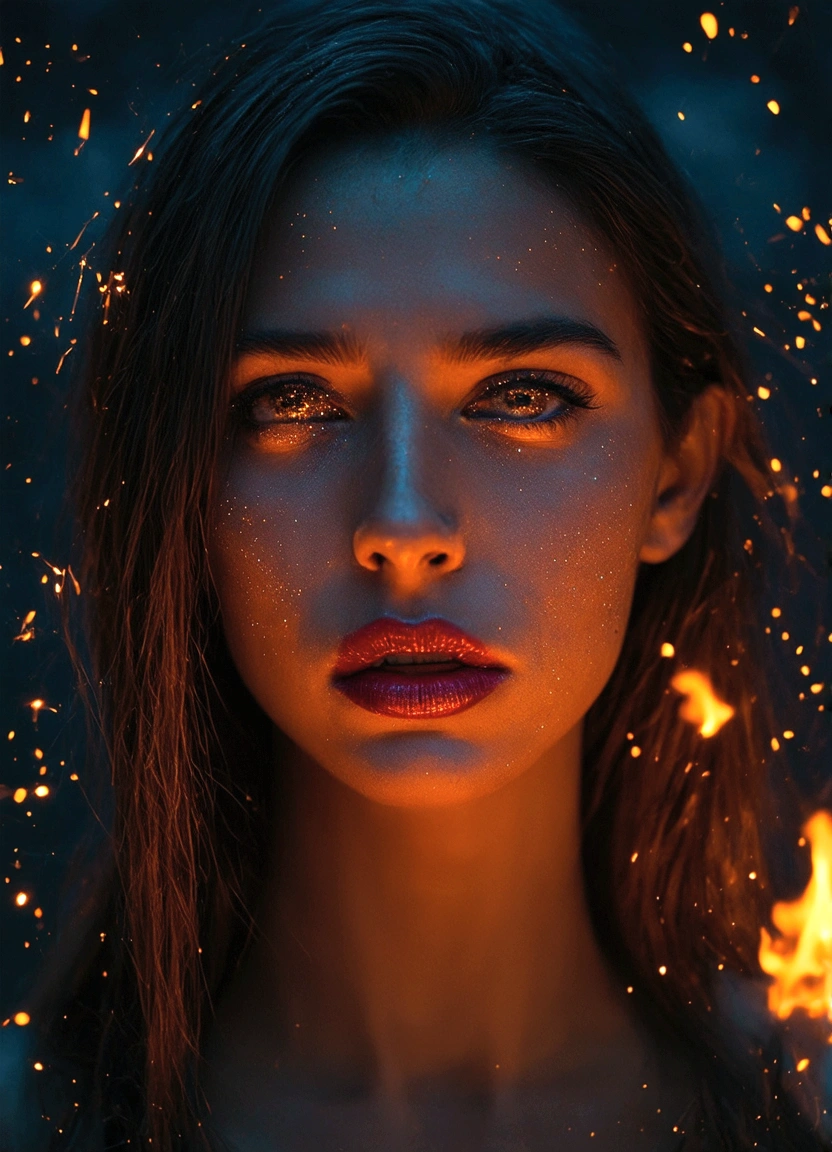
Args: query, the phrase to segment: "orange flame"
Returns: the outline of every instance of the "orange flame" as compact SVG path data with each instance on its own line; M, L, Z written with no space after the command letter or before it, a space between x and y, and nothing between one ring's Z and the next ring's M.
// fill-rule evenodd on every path
M697 726L700 735L707 738L716 734L725 723L733 717L734 709L716 696L709 678L704 674L691 668L677 673L671 680L671 686L681 695L686 697L679 709L679 716L684 720Z
M771 914L772 922L781 935L774 937L762 926L759 953L760 968L775 979L768 990L768 1008L781 1019L787 1018L799 1007L811 1018L825 1017L832 1023L832 814L819 810L806 824L803 831L811 846L812 876L802 896L796 901L775 903Z

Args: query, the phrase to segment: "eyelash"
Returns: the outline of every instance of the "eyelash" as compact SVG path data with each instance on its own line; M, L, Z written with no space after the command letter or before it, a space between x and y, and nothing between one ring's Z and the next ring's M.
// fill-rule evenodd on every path
M595 395L589 387L581 381L555 372L540 370L520 370L503 373L487 381L479 395L467 405L467 409L497 397L502 391L537 392L562 401L565 406L551 415L525 420L509 416L497 417L488 414L469 416L467 419L506 424L517 430L539 431L558 426L576 417L578 410L590 410L596 408Z
M576 417L578 410L590 410L596 407L594 393L581 381L554 372L542 370L514 370L484 380L481 392L462 409L466 419L479 422L505 425L516 431L543 432ZM347 417L335 402L330 399L314 377L297 374L287 377L268 378L255 382L236 397L232 405L232 411L239 424L252 433L263 435L278 426L285 429L292 426L330 423ZM503 392L511 390L545 395L562 401L564 406L552 414L541 418L540 414L528 420L508 415L498 416L488 412L470 414L474 407L495 399ZM317 417L276 420L269 422L258 421L254 415L255 404L261 399L270 398L275 406L289 398L294 389L304 401L317 399L331 414Z

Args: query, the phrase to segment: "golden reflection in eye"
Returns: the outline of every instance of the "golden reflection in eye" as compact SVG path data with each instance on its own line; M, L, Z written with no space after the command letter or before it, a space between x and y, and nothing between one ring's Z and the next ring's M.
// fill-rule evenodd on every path
M534 439L552 439L559 433L561 426L578 415L581 409L595 408L594 395L583 382L545 371L523 371L492 378L478 397L465 407L463 415L466 419L485 423L493 430L513 438Z
M315 381L294 376L256 381L241 392L234 402L233 409L241 430L268 450L284 451L302 446L324 430L323 425L348 418Z

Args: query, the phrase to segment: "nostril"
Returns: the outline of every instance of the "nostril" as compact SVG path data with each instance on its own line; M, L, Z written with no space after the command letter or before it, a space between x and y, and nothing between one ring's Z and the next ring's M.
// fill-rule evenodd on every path
M384 556L378 552L373 552L370 557L371 563L376 570L379 570L383 567L385 560Z
M435 554L429 558L429 564L432 566L437 567L447 562L448 558L448 554L444 552Z

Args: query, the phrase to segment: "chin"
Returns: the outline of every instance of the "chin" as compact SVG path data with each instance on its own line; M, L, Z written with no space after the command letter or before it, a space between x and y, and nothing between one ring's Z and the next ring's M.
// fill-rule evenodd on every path
M438 733L414 733L402 732L375 738L354 751L346 762L327 764L324 756L322 766L328 774L369 801L389 806L408 808L442 808L472 802L493 794L528 769L526 762L508 763L496 751Z

